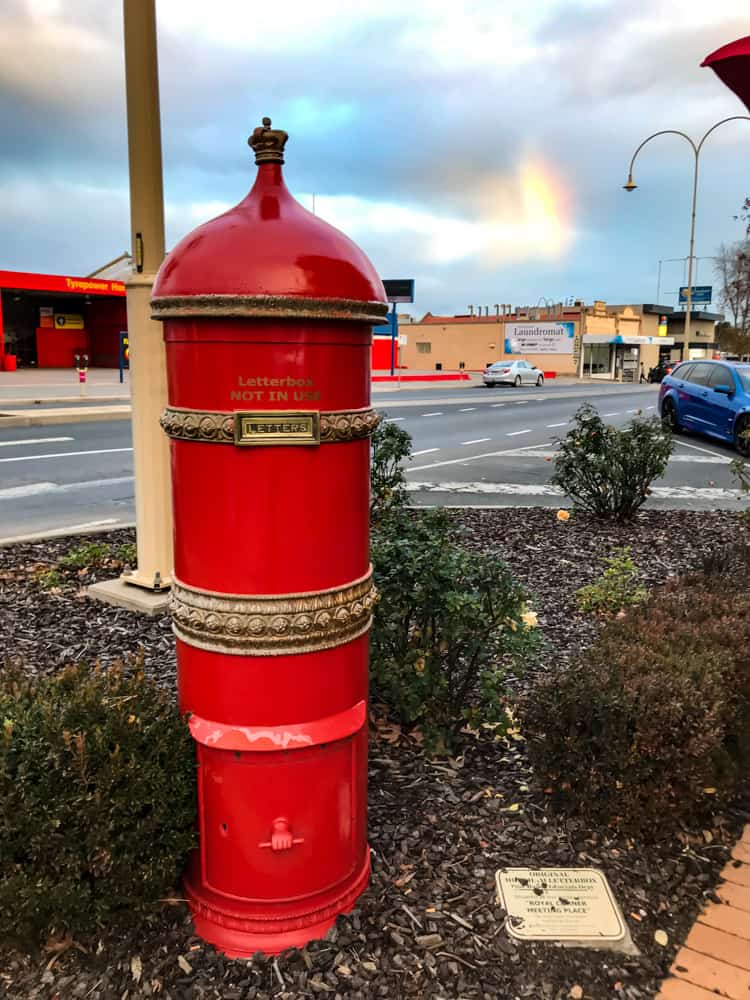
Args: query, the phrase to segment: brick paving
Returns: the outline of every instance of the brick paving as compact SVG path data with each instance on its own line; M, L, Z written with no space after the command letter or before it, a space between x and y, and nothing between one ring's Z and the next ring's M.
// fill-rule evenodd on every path
M671 976L663 984L655 1000L716 1000L717 996L737 1000L750 1000L750 823L731 852L731 859L721 872L722 882L715 892L720 902L710 902L701 913L671 967Z

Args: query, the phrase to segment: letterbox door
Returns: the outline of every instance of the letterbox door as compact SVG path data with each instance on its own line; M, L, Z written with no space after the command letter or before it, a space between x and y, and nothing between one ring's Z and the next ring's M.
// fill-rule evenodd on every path
M289 901L335 885L352 874L357 860L356 839L354 825L357 814L357 736L352 736L327 745L272 753L245 752L215 749L199 745L199 793L202 798L201 844L204 882L209 889L229 897L251 901ZM285 816L294 842L288 849L273 850L270 843L274 821Z

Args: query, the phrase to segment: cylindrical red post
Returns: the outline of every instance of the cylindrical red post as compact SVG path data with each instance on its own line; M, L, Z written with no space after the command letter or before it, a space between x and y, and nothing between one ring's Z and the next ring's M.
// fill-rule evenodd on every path
M185 237L165 260L153 288L152 315L164 321L170 401L161 423L171 440L175 551L172 609L177 645L180 707L188 714L197 749L200 843L184 881L197 932L231 956L278 952L321 936L366 887L369 871L366 824L368 634L374 597L369 560L369 436L377 421L370 404L370 328L388 312L381 281L369 261L349 239L298 205L285 187L280 168L287 135L266 120L249 138L260 170L251 192L238 206Z

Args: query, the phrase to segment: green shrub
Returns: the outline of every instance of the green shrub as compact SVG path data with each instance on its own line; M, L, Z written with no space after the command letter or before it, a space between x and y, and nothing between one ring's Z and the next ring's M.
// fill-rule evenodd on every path
M526 611L524 591L498 556L473 553L460 548L449 538L449 520L443 511L428 511L418 516L394 515L373 538L374 577L381 597L375 609L371 643L373 697L387 705L393 718L406 727L420 725L430 749L454 749L459 743L463 726L504 720L502 699L506 656L517 658L535 646L535 615Z
M129 566L135 566L137 562L137 545L133 542L129 542L121 544L118 548L115 556L118 561Z
M105 924L112 926L138 920L154 908L176 880L194 840L194 749L186 726L167 696L138 671L128 675L117 667L105 671L73 667L52 678L34 681L8 670L0 678L0 938L30 944L44 940L53 930L86 934Z
M636 417L624 429L605 424L595 408L588 403L581 406L574 417L574 426L561 441L551 482L572 499L576 510L588 512L599 516L627 520L633 517L649 495L651 482L663 474L673 447L672 437L657 418L643 419Z
M43 589L48 590L61 587L66 581L56 568L41 569L35 573L35 579Z
M606 560L607 568L596 581L579 589L576 593L576 604L582 612L615 613L626 607L642 603L648 596L648 591L640 581L639 571L630 556L630 548L624 547L614 551L613 555Z
M408 432L387 421L381 421L371 436L371 466L370 479L371 485L370 516L371 522L375 523L391 512L404 508L406 501L406 479L403 468L404 462L409 458L411 451L411 438Z
M682 823L695 823L726 803L736 792L750 770L750 627L744 583L750 570L750 549L715 559L702 573L674 582L655 592L648 602L607 625L597 643L582 660L561 675L536 678L518 708L531 759L541 781L551 787L559 807L651 836L673 831Z
M109 544L102 542L91 542L82 544L70 550L68 554L58 560L59 565L66 568L79 569L87 567L100 565L112 556Z
M743 458L737 457L731 462L730 467L734 477L737 487L744 496L750 493L750 465L746 463ZM750 518L750 509L743 511L743 517L746 519ZM744 431L745 435L750 434L750 431Z

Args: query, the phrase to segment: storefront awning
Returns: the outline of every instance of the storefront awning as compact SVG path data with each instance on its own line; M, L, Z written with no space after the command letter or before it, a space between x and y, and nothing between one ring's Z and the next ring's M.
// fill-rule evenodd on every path
M617 335L612 337L608 337L595 334L584 334L583 339L583 344L615 344L631 346L648 345L652 345L657 344L663 346L670 346L675 343L674 338L663 336L629 336Z

